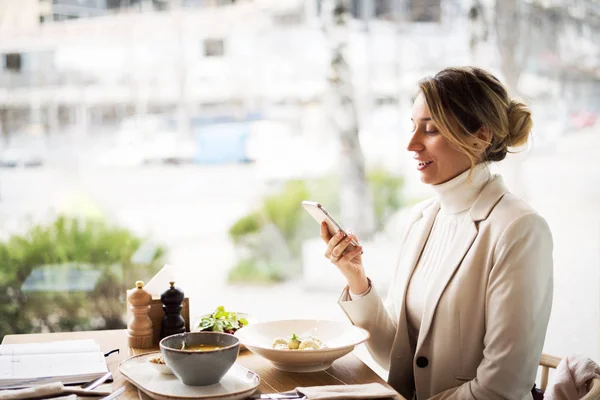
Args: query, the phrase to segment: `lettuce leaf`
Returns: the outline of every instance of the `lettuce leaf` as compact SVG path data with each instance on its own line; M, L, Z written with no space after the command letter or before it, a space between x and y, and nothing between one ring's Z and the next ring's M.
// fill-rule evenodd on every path
M219 306L213 313L208 316L202 318L198 325L201 331L228 332L234 332L238 329L248 324L248 321L244 318L238 318L237 313L233 312L227 312L223 306Z

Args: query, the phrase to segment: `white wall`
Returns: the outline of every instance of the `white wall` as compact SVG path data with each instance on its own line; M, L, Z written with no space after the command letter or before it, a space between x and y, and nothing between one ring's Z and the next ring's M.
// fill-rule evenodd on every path
M554 245L554 302L544 351L559 356L580 353L600 362L600 170L597 165L600 154L599 127L584 133L572 133L560 139L554 151L544 155L527 157L522 170L527 191L528 200L548 222L553 233Z

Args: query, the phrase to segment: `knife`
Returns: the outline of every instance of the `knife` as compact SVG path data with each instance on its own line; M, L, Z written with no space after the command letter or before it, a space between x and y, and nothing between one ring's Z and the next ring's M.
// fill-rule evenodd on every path
M116 399L125 392L126 388L127 387L123 386L109 395L100 399L101 400L111 400Z
M87 383L81 386L80 388L83 389L88 390L92 390L96 388L111 378L112 378L112 374L111 372L107 372L107 373L95 380Z

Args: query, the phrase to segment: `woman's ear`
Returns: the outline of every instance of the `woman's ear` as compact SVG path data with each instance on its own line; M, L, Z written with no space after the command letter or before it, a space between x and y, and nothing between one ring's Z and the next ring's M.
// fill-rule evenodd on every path
M486 127L482 127L476 132L475 136L477 140L473 145L476 150L481 154L485 153L485 151L491 143L492 137L490 130Z
M487 127L483 126L479 130L476 134L477 138L481 141L486 143L489 144L491 143L492 135L490 131Z

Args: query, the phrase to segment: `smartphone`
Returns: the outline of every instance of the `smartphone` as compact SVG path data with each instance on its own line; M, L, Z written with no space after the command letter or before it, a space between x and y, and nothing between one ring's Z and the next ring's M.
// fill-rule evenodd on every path
M302 201L302 205L320 225L324 220L329 228L329 232L333 237L338 231L342 231L346 235L348 234L341 226L326 210L322 205L316 202L310 201ZM352 246L357 247L358 243L357 244L353 238L350 243Z

